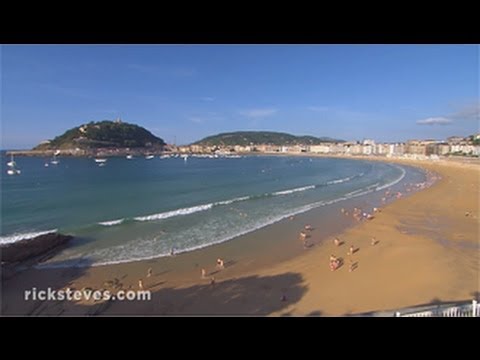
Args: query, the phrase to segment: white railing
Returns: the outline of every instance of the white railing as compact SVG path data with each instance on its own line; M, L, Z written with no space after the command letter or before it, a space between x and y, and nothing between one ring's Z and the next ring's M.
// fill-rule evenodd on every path
M395 317L480 317L480 304L474 299L471 304L452 306L440 308L440 306L434 309L424 311L408 312L403 313L395 312Z

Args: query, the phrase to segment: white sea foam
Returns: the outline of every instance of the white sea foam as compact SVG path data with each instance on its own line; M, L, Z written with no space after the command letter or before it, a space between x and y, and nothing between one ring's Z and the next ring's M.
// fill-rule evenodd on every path
M133 218L138 221L146 221L159 220L168 218L181 215L186 215L202 211L208 210L212 208L214 204L210 203L211 204L207 204L184 208L179 209L161 213L154 214L146 216L137 217Z
M388 183L376 188L375 190L378 191L388 187L390 187L396 184L402 180L405 176L406 175L406 171L402 168L398 166L390 164L393 167L395 167L399 169L402 173L400 177L389 183Z
M352 177L345 177L347 178L337 179L326 182L327 185L337 184L342 183L348 181L352 179Z
M367 190L366 188L360 188L362 189L358 189L354 191L350 192L344 195L347 197L352 197L361 192Z
M33 238L38 236L56 232L57 228L52 230L43 231L39 232L21 233L15 233L11 235L5 236L1 236L0 239L0 244L4 244L13 243L19 241Z
M307 190L314 189L315 187L314 185L310 185L308 186L302 187L290 189L282 191L273 192L272 195L285 195L297 192L305 191Z
M244 196L246 197L241 197L228 200L222 201L217 202L212 205L218 206L216 205L226 205L231 204L237 202L244 201L250 199L250 196Z
M99 222L98 224L104 226L112 226L120 224L124 222L126 220L122 218L122 219L115 220L103 222Z
M215 206L228 205L237 202L248 200L252 198L251 196L245 196L232 199L206 204L185 208L178 209L160 213L144 216L138 217L134 217L134 220L141 221L149 221L166 219L172 217L176 216L187 215L198 212L208 210ZM274 195L274 196L283 195L287 195L292 193L314 189L315 187L314 185L310 185L304 187L289 189L268 194L264 194L263 196ZM118 224L113 222L100 223L103 225L114 225Z

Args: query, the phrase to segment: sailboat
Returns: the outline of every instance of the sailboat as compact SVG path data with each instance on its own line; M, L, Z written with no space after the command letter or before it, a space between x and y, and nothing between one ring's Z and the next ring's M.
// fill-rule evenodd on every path
M16 162L14 161L13 154L11 154L11 161L8 162L7 165L10 168L7 170L7 174L10 175L18 175L22 172L18 169L16 169Z
M51 160L51 164L55 165L59 164L59 160L57 160L56 156L61 153L60 152L59 150L56 150L53 156L53 160Z
M10 160L7 164L7 166L12 167L14 167L16 164L14 160L13 154L11 154L11 162Z

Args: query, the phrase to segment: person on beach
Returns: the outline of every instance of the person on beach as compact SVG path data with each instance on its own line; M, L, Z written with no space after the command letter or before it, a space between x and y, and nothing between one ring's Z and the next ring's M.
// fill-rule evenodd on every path
M170 256L174 256L175 254L175 247L172 247L170 252Z
M142 290L144 289L143 281L140 279L139 278L138 285L139 289Z
M219 258L217 260L217 267L220 269L224 269L224 263L223 259Z
M335 259L334 261L330 261L330 267L331 271L335 271L340 265L340 260L336 258Z
M377 242L375 237L372 237L371 241L371 245L373 246L376 245Z
M307 237L307 235L305 231L300 231L300 239L304 241Z
M351 272L355 269L353 260L350 259L349 272Z
M211 277L210 284L210 285L214 286L215 284L215 277Z
M305 225L305 230L312 230L312 226L310 224L306 224L308 225Z
M201 270L201 278L204 279L205 279L206 275L206 271L203 267Z
M147 272L147 278L148 278L152 276L152 271L153 273L152 268L149 268Z
M330 257L330 262L334 262L337 261L337 257L332 254Z
M335 246L339 246L340 244L340 240L336 237L335 236L334 242Z
M353 245L351 245L349 249L348 255L353 255L355 249Z

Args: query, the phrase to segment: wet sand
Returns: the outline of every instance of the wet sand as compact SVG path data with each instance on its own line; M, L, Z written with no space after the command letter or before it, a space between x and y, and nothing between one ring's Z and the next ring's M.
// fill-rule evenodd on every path
M422 167L440 174L442 179L433 186L385 206L372 220L359 223L341 214L340 207L346 207L351 212L354 206L363 206L362 201L336 204L339 213L333 219L321 216L321 209L316 209L262 229L234 240L197 251L168 258L89 268L27 270L3 281L3 292L2 314L95 314L110 315L121 314L144 315L344 315L399 308L442 301L467 300L477 296L480 290L479 269L480 257L479 234L479 200L480 166L449 161L426 162L397 160L403 163ZM61 301L36 302L23 300L23 290L33 288L84 288L117 290L138 289L138 279L153 293L150 301L71 302ZM304 249L297 233L308 223L313 227L309 241L311 247ZM331 254L344 258L344 265L334 272L329 270L329 258ZM216 269L215 262L219 257L225 260L225 269ZM338 247L333 244L334 235L345 243ZM359 250L352 255L346 255L351 244ZM255 247L258 256L253 256L247 249ZM201 268L206 270L206 279L201 279ZM378 244L371 246L372 235L376 237ZM350 272L350 258L356 267ZM152 277L147 277L148 268L152 268ZM213 276L216 283L210 284Z

